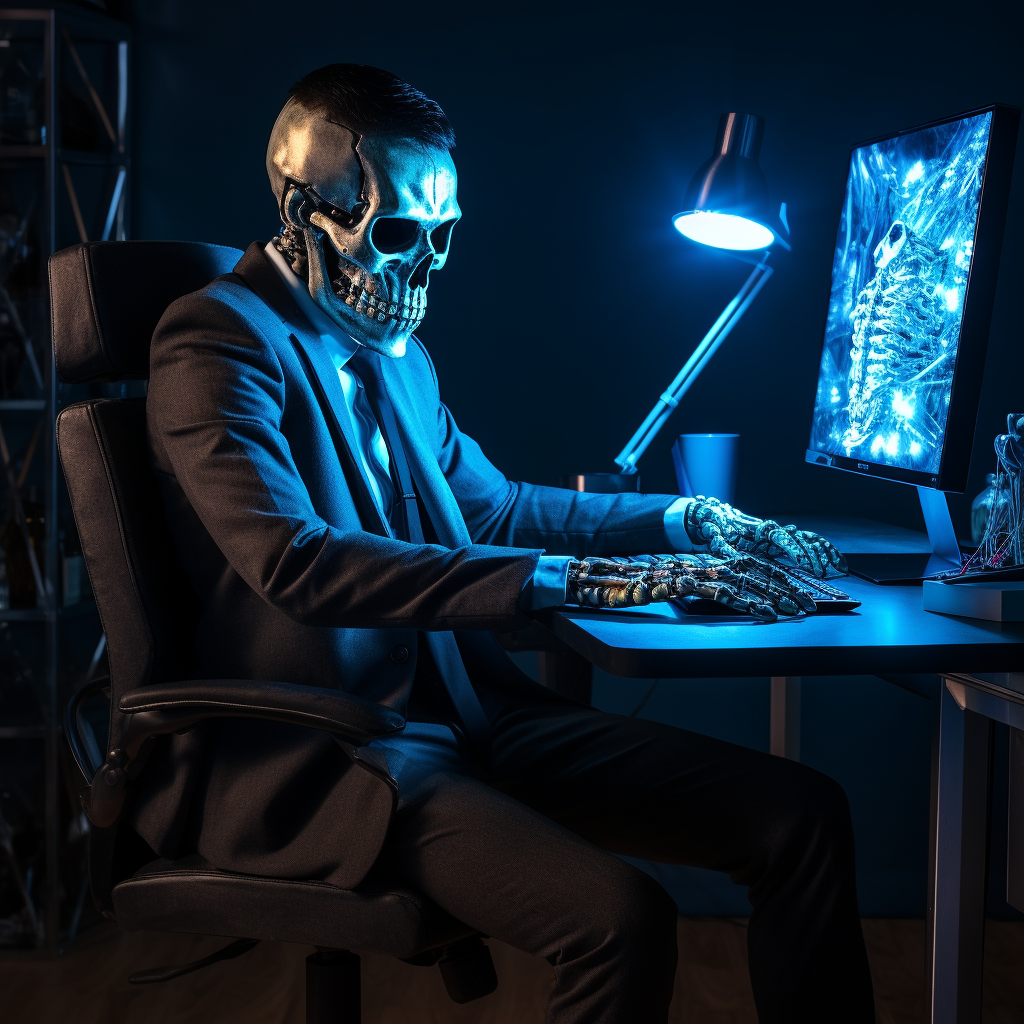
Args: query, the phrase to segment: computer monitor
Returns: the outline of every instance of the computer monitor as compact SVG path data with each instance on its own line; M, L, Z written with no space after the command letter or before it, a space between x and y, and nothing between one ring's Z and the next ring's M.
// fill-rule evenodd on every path
M964 491L967 482L1020 113L1016 108L994 105L853 146L833 261L831 285L807 456L808 462L942 491Z

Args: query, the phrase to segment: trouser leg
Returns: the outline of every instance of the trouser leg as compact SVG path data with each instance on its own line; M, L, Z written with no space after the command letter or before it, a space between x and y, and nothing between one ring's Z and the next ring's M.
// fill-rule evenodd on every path
M872 990L856 899L852 826L845 794L835 781L800 764L660 724L605 714L591 709L537 705L495 716L495 770L492 784L603 849L665 863L686 864L727 872L748 890L753 907L748 933L751 981L761 1024L831 1021L863 1024L874 1019Z
M555 984L549 1007L550 1024L665 1024L671 998L676 960L676 908L663 889L648 876L516 800L474 779L440 773L423 786L415 800L401 803L379 863L386 872L410 884L469 926L549 961L555 968Z

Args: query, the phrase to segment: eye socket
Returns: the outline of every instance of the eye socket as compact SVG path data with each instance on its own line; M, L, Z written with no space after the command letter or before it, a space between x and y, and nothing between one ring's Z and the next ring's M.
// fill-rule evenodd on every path
M444 255L450 242L451 233L456 222L454 218L443 223L434 229L430 234L431 242L435 252L439 255Z
M375 222L371 234L371 242L379 252L388 254L403 252L411 248L416 242L420 226L417 221L398 218L381 218Z

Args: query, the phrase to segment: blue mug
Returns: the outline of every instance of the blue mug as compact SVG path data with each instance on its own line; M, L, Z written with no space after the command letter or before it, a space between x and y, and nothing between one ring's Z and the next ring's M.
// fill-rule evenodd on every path
M681 496L709 495L729 504L734 502L738 459L739 434L701 433L679 435L671 450Z

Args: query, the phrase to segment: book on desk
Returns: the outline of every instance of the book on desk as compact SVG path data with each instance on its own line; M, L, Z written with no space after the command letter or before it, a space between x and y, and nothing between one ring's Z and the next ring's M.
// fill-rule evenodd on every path
M939 580L925 580L922 587L924 610L933 612L982 619L998 622L1024 622L1024 581L984 581L960 582L952 583Z

